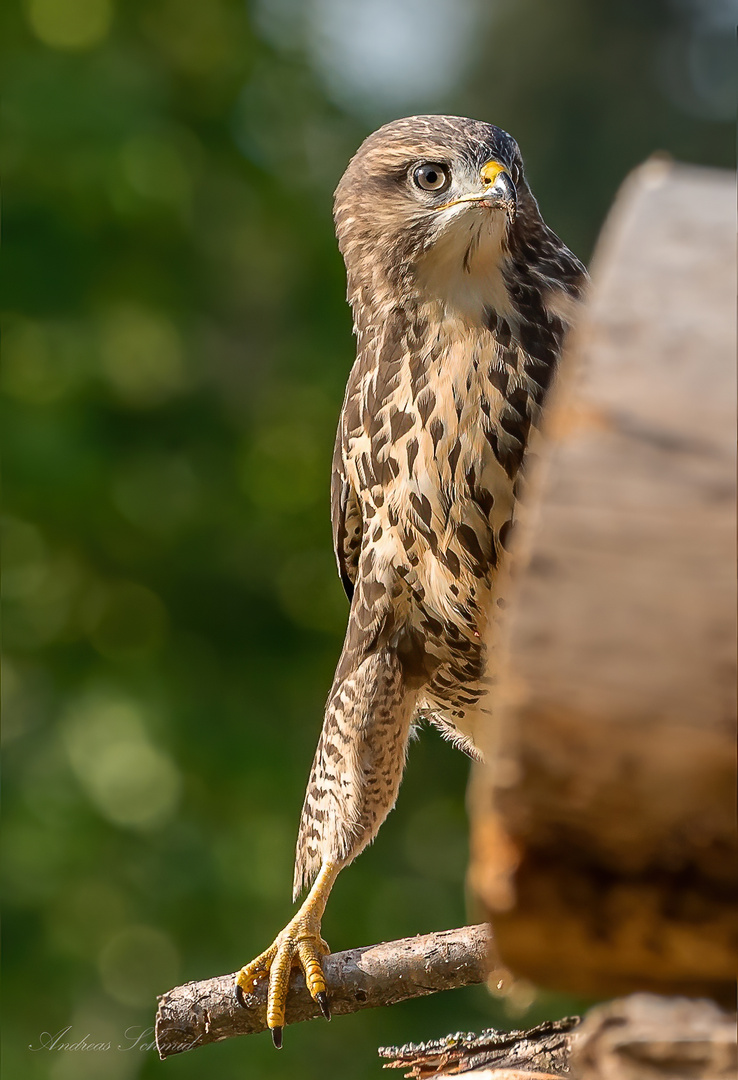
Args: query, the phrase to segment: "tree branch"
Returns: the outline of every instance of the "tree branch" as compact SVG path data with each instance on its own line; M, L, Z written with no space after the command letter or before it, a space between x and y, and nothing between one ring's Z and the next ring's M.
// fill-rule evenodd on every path
M324 969L333 1015L349 1014L364 1009L393 1004L411 998L482 982L487 976L490 939L488 925L482 924L335 953L325 958ZM246 995L247 1009L238 1006L233 994L235 973L174 988L160 997L155 1026L157 1048L161 1059L210 1043L241 1035L257 1033L266 1029L266 983L262 980L252 994ZM293 974L287 1004L287 1024L320 1017L320 1011L308 994L302 973L296 970Z

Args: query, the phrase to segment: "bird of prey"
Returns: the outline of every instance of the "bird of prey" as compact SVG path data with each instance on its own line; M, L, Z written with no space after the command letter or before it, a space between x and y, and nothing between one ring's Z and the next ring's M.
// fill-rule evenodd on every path
M281 1045L290 968L301 965L310 992L328 1019L331 1013L320 959L329 951L319 932L327 898L337 876L374 838L398 796L411 725L424 718L472 756L490 699L485 634L494 604L504 602L494 589L509 537L530 427L536 424L587 277L583 266L544 222L527 183L519 147L509 134L490 124L460 117L427 115L392 121L368 137L350 162L335 192L335 220L339 247L345 261L357 348L340 417L332 473L332 526L339 573L351 603L348 624L305 797L297 846L294 893L311 884L307 899L271 946L238 973L235 992L240 1003L261 977L269 978L267 1020L275 1045Z

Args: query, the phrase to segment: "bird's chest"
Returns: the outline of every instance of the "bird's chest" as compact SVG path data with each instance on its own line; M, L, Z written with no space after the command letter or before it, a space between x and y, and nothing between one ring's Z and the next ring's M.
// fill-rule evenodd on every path
M503 500L512 483L499 445L509 439L503 419L508 403L503 391L509 380L505 367L504 353L490 334L484 341L459 335L449 340L440 339L420 354L401 357L366 373L360 391L360 424L346 447L347 465L356 491L361 493L362 501L375 502L378 507L389 503L401 517L413 506L412 496L429 498L436 516L444 520L458 512L467 501L474 501L474 489L481 485L498 493Z
M507 402L503 389L501 350L490 334L485 341L460 335L441 343L445 346L366 376L361 429L347 447L347 465L354 488L360 496L365 527L365 544L373 549L372 562L379 572L396 581L398 575L416 585L416 595L437 597L436 608L453 603L454 589L472 591L489 578L498 561L501 534L512 517L514 473L506 456L508 435L501 423Z

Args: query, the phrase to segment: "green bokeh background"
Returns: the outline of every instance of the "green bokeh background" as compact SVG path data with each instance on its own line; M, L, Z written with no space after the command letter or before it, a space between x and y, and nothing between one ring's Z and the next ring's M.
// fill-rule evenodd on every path
M542 992L499 1001L480 987L287 1031L281 1055L261 1036L212 1047L162 1063L135 1038L148 1045L156 995L175 983L233 970L263 948L289 917L293 849L303 792L347 615L331 552L327 480L335 425L353 349L342 266L332 234L331 193L350 154L373 126L409 111L456 112L494 121L517 136L546 219L586 260L606 210L627 171L656 150L704 164L732 165L732 4L694 0L478 0L343 4L338 44L318 48L338 7L311 0L31 0L2 10L6 207L3 263L5 500L5 1077L62 1080L150 1078L380 1076L375 1046L564 1014L578 1003ZM334 949L464 924L466 759L429 732L414 743L399 802L374 847L338 879L323 928ZM362 49L367 9L379 23L392 8L442 34L449 9L472 25L452 74L432 56L416 79L350 83L344 45ZM111 1050L42 1050L42 1035L70 1027L64 1040L111 1044Z

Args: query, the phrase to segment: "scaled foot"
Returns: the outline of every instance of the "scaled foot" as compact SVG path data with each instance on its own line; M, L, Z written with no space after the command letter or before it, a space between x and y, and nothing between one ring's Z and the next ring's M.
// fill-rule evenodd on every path
M292 968L298 965L304 973L307 987L326 1019L330 1019L330 1009L322 963L322 958L331 952L319 931L327 894L336 875L332 867L323 869L305 902L294 917L280 933L269 948L241 969L236 979L234 994L240 1005L247 1007L243 994L250 993L261 979L268 977L267 1014L267 1026L271 1031L274 1044L279 1049L282 1044L282 1033L285 1022L285 1007Z

